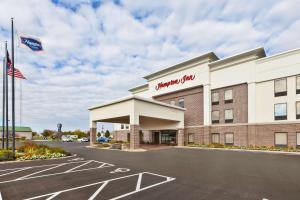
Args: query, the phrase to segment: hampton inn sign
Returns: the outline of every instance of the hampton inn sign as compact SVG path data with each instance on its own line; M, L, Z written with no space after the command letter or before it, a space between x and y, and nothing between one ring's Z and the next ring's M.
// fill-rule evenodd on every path
M196 75L185 75L181 78L177 79L168 81L163 83L163 82L158 83L155 88L157 90L162 89L160 88L168 87L172 85L183 84L188 81L194 80L195 76Z

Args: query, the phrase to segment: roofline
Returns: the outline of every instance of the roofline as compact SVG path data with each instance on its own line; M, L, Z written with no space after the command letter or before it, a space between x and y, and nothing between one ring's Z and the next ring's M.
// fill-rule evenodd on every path
M126 97L119 99L106 103L95 106L88 108L89 111L103 107L119 103L126 101L133 100L138 100L142 101L159 105L176 109L185 111L187 109L176 106L161 102L157 101L151 99L138 96L134 95L131 96L127 97Z
M257 62L260 62L258 63L266 61L270 59L277 59L275 58L280 57L286 54L290 54L297 53L299 50L300 52L300 48L296 48L296 49L289 50L282 52L269 56L258 59Z
M207 59L210 61L214 61L220 59L212 52L208 52L210 53L206 53L194 58L187 60L171 66L167 68L166 68L143 77L144 78L148 80L163 73L165 73L179 68L186 65L194 63L198 61L204 60Z
M236 61L240 59L250 57L248 58L255 56L255 60L256 59L262 58L267 56L266 55L265 51L263 47L259 47L257 48L240 53L227 57L223 59L218 60L210 63L209 64L210 67L214 67L228 64L232 62Z
M129 89L128 91L133 92L137 92L135 91L143 89L147 88L148 90L148 84L149 83L145 84Z

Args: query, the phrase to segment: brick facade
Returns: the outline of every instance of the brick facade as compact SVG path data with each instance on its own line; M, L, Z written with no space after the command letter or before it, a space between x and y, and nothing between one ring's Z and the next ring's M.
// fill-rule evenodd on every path
M140 138L139 125L130 125L130 149L138 149L140 144Z
M248 121L248 91L247 84L239 84L241 85L237 85L224 88L216 89L211 91L212 94L216 92L219 93L219 104L217 105L212 105L212 111L219 111L219 124L221 124L225 123L225 110L228 109L233 109L233 123L247 123ZM226 89L227 90L232 90L232 103L225 103L225 99L224 98Z
M96 128L90 128L90 143L92 146L94 142L95 144L96 140L96 136L97 132L96 134L97 130Z
M203 125L203 87L201 86L202 87L198 87L171 93L166 94L154 97L155 100L170 104L171 101L175 101L175 105L179 106L178 105L179 99L183 98L184 100L184 106L186 109L184 117L185 118L184 123L185 126L194 126Z

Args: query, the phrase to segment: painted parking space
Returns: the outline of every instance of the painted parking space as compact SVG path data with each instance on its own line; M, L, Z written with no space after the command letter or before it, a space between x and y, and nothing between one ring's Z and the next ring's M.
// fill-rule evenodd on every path
M105 162L94 160L83 160L75 161L71 159L66 163L66 160L52 164L28 166L24 167L21 166L13 169L0 169L0 191L2 195L2 199L87 199L117 199L147 190L175 180L174 178L161 175L149 172L140 172Z
M98 169L102 168L111 167L115 165L111 164L94 160L88 160L86 161L75 161L52 164L46 165L38 165L22 167L19 168L7 169L0 170L0 183L4 183L22 180L27 179L37 178L46 176L50 176L62 174L78 172L81 171Z

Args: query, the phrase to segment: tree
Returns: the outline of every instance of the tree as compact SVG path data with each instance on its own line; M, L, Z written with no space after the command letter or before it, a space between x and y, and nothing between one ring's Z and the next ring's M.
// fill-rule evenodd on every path
M106 138L110 137L110 133L109 130L106 130L105 135Z
M33 137L37 136L37 132L34 132L33 130L32 134L32 138Z
M100 137L101 135L101 133L99 131L97 134L97 137Z
M42 134L44 137L52 137L54 135L54 131L46 129L45 129Z

